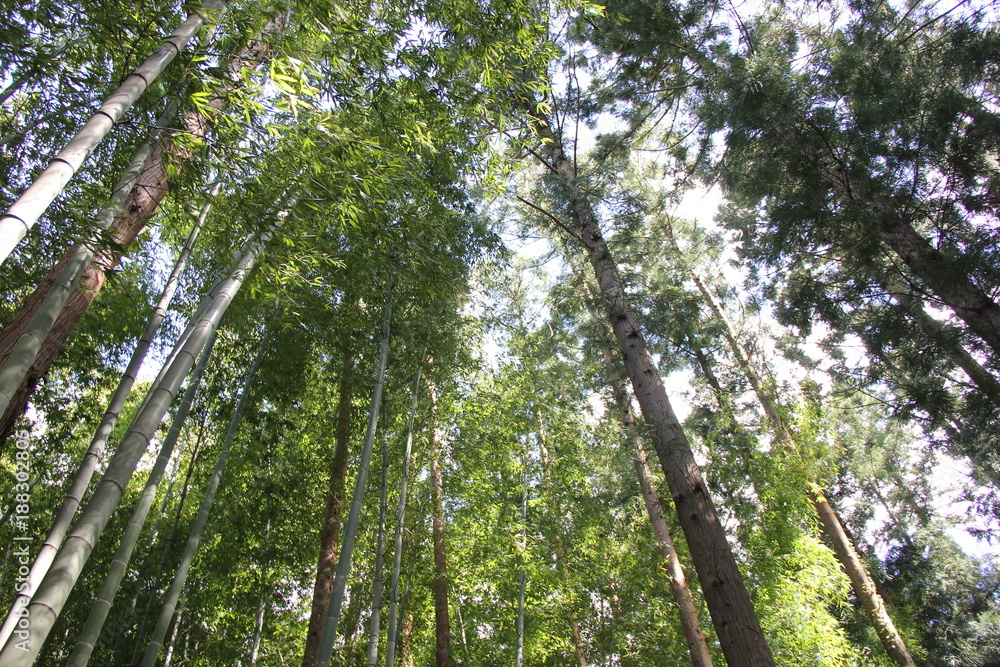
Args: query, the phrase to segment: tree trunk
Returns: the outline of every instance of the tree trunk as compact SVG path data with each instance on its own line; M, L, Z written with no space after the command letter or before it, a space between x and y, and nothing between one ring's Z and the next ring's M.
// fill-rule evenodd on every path
M516 631L515 667L523 667L524 651L525 602L526 594L526 573L528 490L527 471L525 466L525 471L522 477L522 500L520 509L521 529L520 561L518 592L518 609L515 627Z
M412 453L413 431L418 400L422 368L418 366L413 392L403 458L394 542L394 557L390 587L390 607L387 630L386 659L385 663L386 667L393 667L395 661L396 643L396 636L398 632L398 594L402 555L404 518L406 506L409 469ZM426 350L426 346L419 357L423 360Z
M67 667L85 667L90 659L130 561L156 494L158 486L186 420L216 339L214 332L203 350L164 441L117 550L100 592L96 598L75 646L66 663Z
M364 443L358 467L357 478L336 570L329 607L317 652L316 666L329 667L347 582L347 578L351 565L352 555L360 518L361 507L368 473L383 390L390 335L391 303L392 290L391 285L387 291L379 354L375 376L375 382Z
M214 469L205 493L177 571L165 598L160 615L142 662L143 667L154 667L157 658L168 630L177 604L186 582L187 576L198 549L203 531L208 519L221 478L228 460L228 456L243 415L256 373L263 357L275 324L273 321L263 336L248 372L235 408Z
M632 459L653 532L659 546L663 562L662 566L668 577L673 597L678 607L682 630L694 667L712 667L712 661L691 591L688 586L685 573L672 539L648 463L648 457L638 431L627 390L610 346L605 323L600 320L588 283L583 280L584 300L596 330L609 379L613 397L632 455ZM714 380L714 373L709 376Z
M202 28L206 15L223 8L225 4L220 0L205 0L163 44L159 50L150 56L131 73L71 140L52 160L49 165L0 219L0 263L6 260L19 242L37 221L108 132L121 118L148 86L185 47Z
M372 599L369 640L367 650L367 667L375 667L377 661L383 591L383 573L385 542L385 520L387 512L387 487L388 453L385 438L385 421L383 412L382 450L381 455L382 460L378 532L376 558Z
M353 393L353 379L354 355L349 351L344 354L343 368L340 379L338 412L334 451L332 461L326 512L320 535L320 552L310 620L302 667L314 667L319 643L329 604L337 561L349 454Z
M164 366L109 464L106 472L80 516L76 526L57 553L52 565L26 610L30 621L26 630L16 630L0 653L0 663L7 667L28 667L37 655L63 607L97 541L118 504L133 473L178 390L253 264L257 252L269 235L249 243L241 261L229 277L219 282L205 300L205 307L182 335L171 362Z
M105 454L106 446L145 358L152 340L159 328L174 294L210 207L210 203L204 207L197 223L190 233L185 245L177 259L159 300L135 349L126 370L109 402L108 407L58 511L44 543L31 567L24 590L16 597L29 599L48 570L56 553L89 486L98 462ZM12 612L27 601L16 599L0 631L0 646L4 645L13 630L15 620Z
M625 365L670 489L722 650L730 667L768 667L774 663L735 559L686 435L675 415L626 293L621 277L600 230L596 216L584 192L576 181L576 169L565 154L560 140L532 100L527 109L536 118L535 131L543 140L548 163L559 179L563 194L570 203L573 215L578 225L579 239L585 247L596 276L606 311L625 361Z
M901 667L916 667L915 663L889 615L864 566L843 529L838 515L818 488L806 492L817 511L824 531L833 544L834 552L850 578L853 588L891 659ZM748 354L736 336L735 330L715 296L705 283L691 268L687 270L713 314L720 324L724 335L738 364L748 379L770 423L776 439L795 456L800 455L794 436L779 412L777 404L770 391L752 363Z
M177 639L179 634L186 600L186 596L181 599L178 608L176 617L168 644L164 659L163 667L169 667L172 661L175 649ZM249 666L253 667L253 663Z
M452 662L451 653L448 590L449 585L447 567L444 509L444 493L442 467L443 451L437 420L436 389L433 382L428 381L428 392L431 414L431 423L430 434L432 454L431 467L433 490L432 534L434 565L434 578L433 582L435 613L435 651L437 667L450 667Z
M882 223L876 230L877 237L894 251L920 281L977 335L1000 357L1000 305L991 299L984 291L974 284L966 273L957 269L950 260L912 227L889 203L880 217Z
M77 289L73 290L49 333L44 339L26 376L11 396L10 403L0 414L0 444L12 432L15 422L24 412L37 383L43 377L104 284L107 270L116 266L122 256L119 252L105 251L99 261L88 264ZM193 153L189 150L181 150L169 144L159 143L155 147L136 184L122 206L110 229L115 244L121 248L129 247L138 237L168 192L171 179L168 169L168 161L177 164L186 161ZM28 298L0 334L0 358L4 358L44 302L49 292L56 283L66 263L78 250L72 247ZM233 85L240 85L239 72L246 65L254 65L265 59L268 49L262 40L243 47L231 60L227 69ZM184 132L195 137L205 137L210 127L210 119L188 112L183 119ZM209 99L209 107L217 112L223 109L226 101L219 96ZM265 34L276 29L282 19L276 19L262 29Z

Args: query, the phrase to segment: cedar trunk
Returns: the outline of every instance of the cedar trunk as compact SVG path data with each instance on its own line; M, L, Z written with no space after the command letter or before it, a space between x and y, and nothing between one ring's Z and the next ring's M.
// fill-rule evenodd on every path
M332 462L326 513L320 537L320 552L310 620L302 666L311 667L315 664L319 643L329 604L336 568L345 495L345 485L349 455L353 393L353 379L354 357L350 351L344 355L343 370L341 377L335 445Z
M432 475L434 495L433 506L433 537L434 575L433 585L435 609L436 663L437 667L451 667L451 657L447 564L445 534L443 477L441 467L442 454L440 436L437 421L436 393L434 384L428 381L432 420L430 432L432 451Z
M726 536L689 442L674 412L625 290L620 274L599 228L597 218L584 191L577 182L575 167L564 152L561 141L533 102L528 102L528 111L535 119L535 130L543 140L548 164L560 181L562 192L569 202L577 227L578 239L584 246L596 276L604 306L624 358L625 365L670 489L722 650L730 667L770 667L774 662Z

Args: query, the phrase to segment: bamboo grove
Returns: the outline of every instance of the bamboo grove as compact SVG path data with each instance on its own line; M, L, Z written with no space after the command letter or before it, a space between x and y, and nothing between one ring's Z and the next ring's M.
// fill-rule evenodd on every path
M1000 665L1000 137L1000 11L992 0L835 0L748 4L650 0L475 0L155 3L38 1L0 8L0 630L0 665L546 666Z

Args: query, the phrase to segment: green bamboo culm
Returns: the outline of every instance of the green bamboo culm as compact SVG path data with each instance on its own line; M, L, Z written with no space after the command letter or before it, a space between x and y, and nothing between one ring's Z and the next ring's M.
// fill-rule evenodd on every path
M160 450L113 560L100 592L94 602L86 622L66 663L66 667L85 667L89 661L138 541L161 480L186 421L216 340L215 331L202 352Z
M134 384L152 341L158 331L176 291L196 241L211 209L212 199L219 191L222 183L217 183L209 194L210 199L203 207L196 223L190 232L184 247L179 254L146 327L119 382L73 480L55 517L44 542L30 569L24 589L19 592L0 631L0 647L7 641L17 621L14 611L25 604L19 597L29 600L48 570L68 530L93 477L98 461L104 458L108 441ZM38 312L47 311L50 300L57 290L58 284ZM60 281L75 288L78 282L67 282L68 265ZM65 303L65 299L61 299L57 310L50 316L53 323ZM48 332L38 331L40 342ZM142 171L141 165L135 175ZM29 329L36 323L33 319ZM5 406L0 408L1 414Z
M166 595L161 612L142 661L142 667L154 667L165 638L199 546L229 454L244 413L253 382L275 327L273 321L259 344L236 405L218 458L189 537L176 574Z
M412 451L413 431L419 394L422 366L418 366L411 404L404 450L394 541L394 558L390 586L390 606L388 618L386 654L386 667L392 667L395 659L396 642L398 619L398 594L402 554L403 528L407 495L408 477ZM426 352L426 345L420 356L420 361L424 359Z
M10 639L0 652L0 663L6 667L28 667L33 663L63 608L93 549L121 499L125 488L183 382L254 264L257 255L270 238L270 232L249 238L240 253L240 260L231 274L218 282L204 299L197 315L179 339L171 358L161 371L111 460L105 474L82 511L75 527L57 553L52 565L29 605L22 608L24 628L20 620Z

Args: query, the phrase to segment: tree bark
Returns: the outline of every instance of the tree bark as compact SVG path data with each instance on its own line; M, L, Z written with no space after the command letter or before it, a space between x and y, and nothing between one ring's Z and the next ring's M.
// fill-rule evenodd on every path
M332 461L326 512L320 535L320 553L309 626L302 663L302 667L314 667L320 639L328 608L333 585L339 547L342 515L345 498L345 487L349 455L353 394L353 383L354 355L348 350L344 355L343 366L340 381L335 444Z
M433 382L427 381L431 415L430 437L432 453L431 468L433 491L432 533L434 568L433 586L435 609L435 654L437 667L450 667L452 662L451 650L448 593L449 584L447 566L444 508L444 492L442 468L443 450L437 418L436 388Z
M338 559L329 607L323 628L317 653L316 665L320 667L329 667L350 569L353 551L360 518L361 508L369 468L384 384L390 336L392 289L391 285L387 290L385 308L382 325L381 339L374 386L365 438L358 466L356 482L342 544Z
M774 662L726 536L689 442L674 412L625 290L620 274L600 230L597 218L585 193L576 180L576 168L566 156L560 139L551 129L547 120L530 100L527 110L535 119L535 132L542 138L548 165L556 175L578 226L579 239L585 247L599 285L603 303L625 361L625 365L670 489L722 650L730 667L770 667Z
M688 586L685 573L676 550L648 464L648 457L638 431L627 390L610 346L605 323L600 320L588 283L583 280L584 300L597 333L614 400L632 456L633 463L653 532L659 546L663 562L662 567L667 575L673 597L678 607L682 630L694 667L712 667L713 664L691 591ZM716 379L713 372L710 377Z

